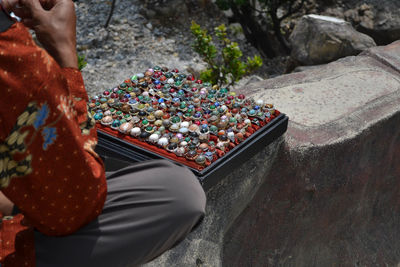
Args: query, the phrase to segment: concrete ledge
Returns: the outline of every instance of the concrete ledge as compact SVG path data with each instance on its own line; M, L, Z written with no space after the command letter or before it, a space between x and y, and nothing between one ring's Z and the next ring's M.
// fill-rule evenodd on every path
M400 40L388 46L372 48L356 57L349 57L314 70L291 74L255 83L241 90L246 94L272 102L290 118L288 132L225 177L208 192L207 216L203 224L181 244L146 266L348 266L383 265L396 266L400 261L400 78Z

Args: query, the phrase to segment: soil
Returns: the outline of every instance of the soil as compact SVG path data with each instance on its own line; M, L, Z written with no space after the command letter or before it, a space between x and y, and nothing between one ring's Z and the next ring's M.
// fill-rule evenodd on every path
M85 56L88 64L82 71L89 95L94 95L106 89L113 87L138 72L142 72L155 65L178 68L181 72L198 74L206 65L192 49L191 45L193 37L190 31L191 20L195 21L211 33L215 27L223 23L228 26L230 39L238 42L245 58L259 54L257 50L248 43L241 32L239 24L229 24L226 15L215 6L207 1L191 0L181 1L181 5L174 12L175 16L165 16L161 14L149 14L149 10L157 10L160 1L128 0L117 0L113 16L108 27L104 27L111 8L111 1L103 0L84 0L76 2L77 20L77 41L78 53ZM264 59L264 64L255 74L262 78L266 78L282 74L286 66L286 57L279 57L274 59ZM240 82L242 84L253 77L249 77Z

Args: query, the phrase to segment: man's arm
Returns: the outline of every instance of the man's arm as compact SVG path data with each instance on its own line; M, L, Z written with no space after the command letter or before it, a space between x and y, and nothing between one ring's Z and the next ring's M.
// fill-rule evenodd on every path
M106 187L104 169L101 161L92 150L97 140L96 131L88 117L85 101L87 97L81 75L72 65L66 64L67 69L59 67L64 61L57 62L44 50L36 46L26 28L20 23L15 23L11 28L0 34L0 90L2 94L0 101L0 163L8 169L0 168L0 186L4 194L15 203L31 224L43 233L51 235L62 235L72 233L96 217L101 211L106 195ZM71 2L68 0L61 0L54 3Z
M2 214L6 216L11 215L14 204L0 191L0 214ZM9 29L14 23L14 22L8 15L5 11L1 5L0 8L0 33L5 31ZM1 4L1 0L0 0L0 4Z
M76 55L76 15L74 9L74 3L70 0L0 0L0 2L3 7L8 13L13 12L21 18L24 25L34 30L38 40L49 54L56 60L61 67L78 68L78 63Z

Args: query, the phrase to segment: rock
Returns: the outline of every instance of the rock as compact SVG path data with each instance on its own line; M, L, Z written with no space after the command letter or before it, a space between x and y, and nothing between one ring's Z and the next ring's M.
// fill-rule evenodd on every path
M313 15L307 15L302 17L302 18L296 26L290 37L290 41L292 45L292 50L291 57L302 65L313 65L326 63L346 56L355 55L366 49L375 45L374 40L370 37L357 31L348 23L343 20L332 17Z
M248 77L246 83L245 81L245 86L246 86L253 83L258 82L263 80L262 78L256 75L252 75Z
M352 23L356 30L371 36L378 45L386 45L396 40L400 39L400 1L386 0L348 0L343 3L336 3L324 9L322 13L325 15L342 18Z
M87 44L83 44L78 46L77 45L77 50L80 51L84 51L89 49L90 47L91 46Z
M144 11L147 18L151 19L156 18L157 14L154 10L150 9L143 9L143 11Z
M147 0L147 8L144 13L150 18L156 18L160 20L185 20L188 15L188 9L184 0L168 0L162 1Z
M153 26L150 22L146 24L146 27L150 30L154 29L153 28Z
M241 40L245 40L246 38L244 34L243 29L240 23L233 23L229 24L228 28L232 36L234 36L239 39Z
M382 45L390 43L396 40L400 39L400 1L385 1L387 2L391 2L386 5L380 2L379 5L375 6L363 4L358 9L358 13L362 15L359 16L359 23L355 25L357 30L366 34L367 34L373 38L377 44Z
M385 47L374 47L356 57L351 56L313 70L290 74L248 85L238 92L273 103L280 110L288 115L290 119L287 133L226 175L206 193L208 200L204 222L180 244L150 263L145 267L174 266L329 266L397 266L400 261L400 193L400 159L398 155L400 150L400 41Z
M256 75L249 75L251 76L246 76L244 77L234 85L233 89L235 89L247 86L253 83L258 82L263 80L262 78Z

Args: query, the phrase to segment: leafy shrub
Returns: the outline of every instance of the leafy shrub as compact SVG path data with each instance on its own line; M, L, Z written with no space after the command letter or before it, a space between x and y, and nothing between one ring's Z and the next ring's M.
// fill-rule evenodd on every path
M77 54L78 60L78 69L81 71L87 64L87 60L86 62L85 57L86 56Z
M207 68L201 72L200 78L205 81L211 82L212 84L232 86L244 76L252 72L262 66L262 60L259 56L255 56L252 58L248 57L246 62L241 60L243 54L236 42L232 42L227 36L227 30L224 24L221 25L215 28L215 34L216 38L219 42L221 49L213 43L212 35L207 34L207 30L202 29L198 24L192 21L191 31L195 38L193 45L194 51L198 53L203 60L207 63Z

